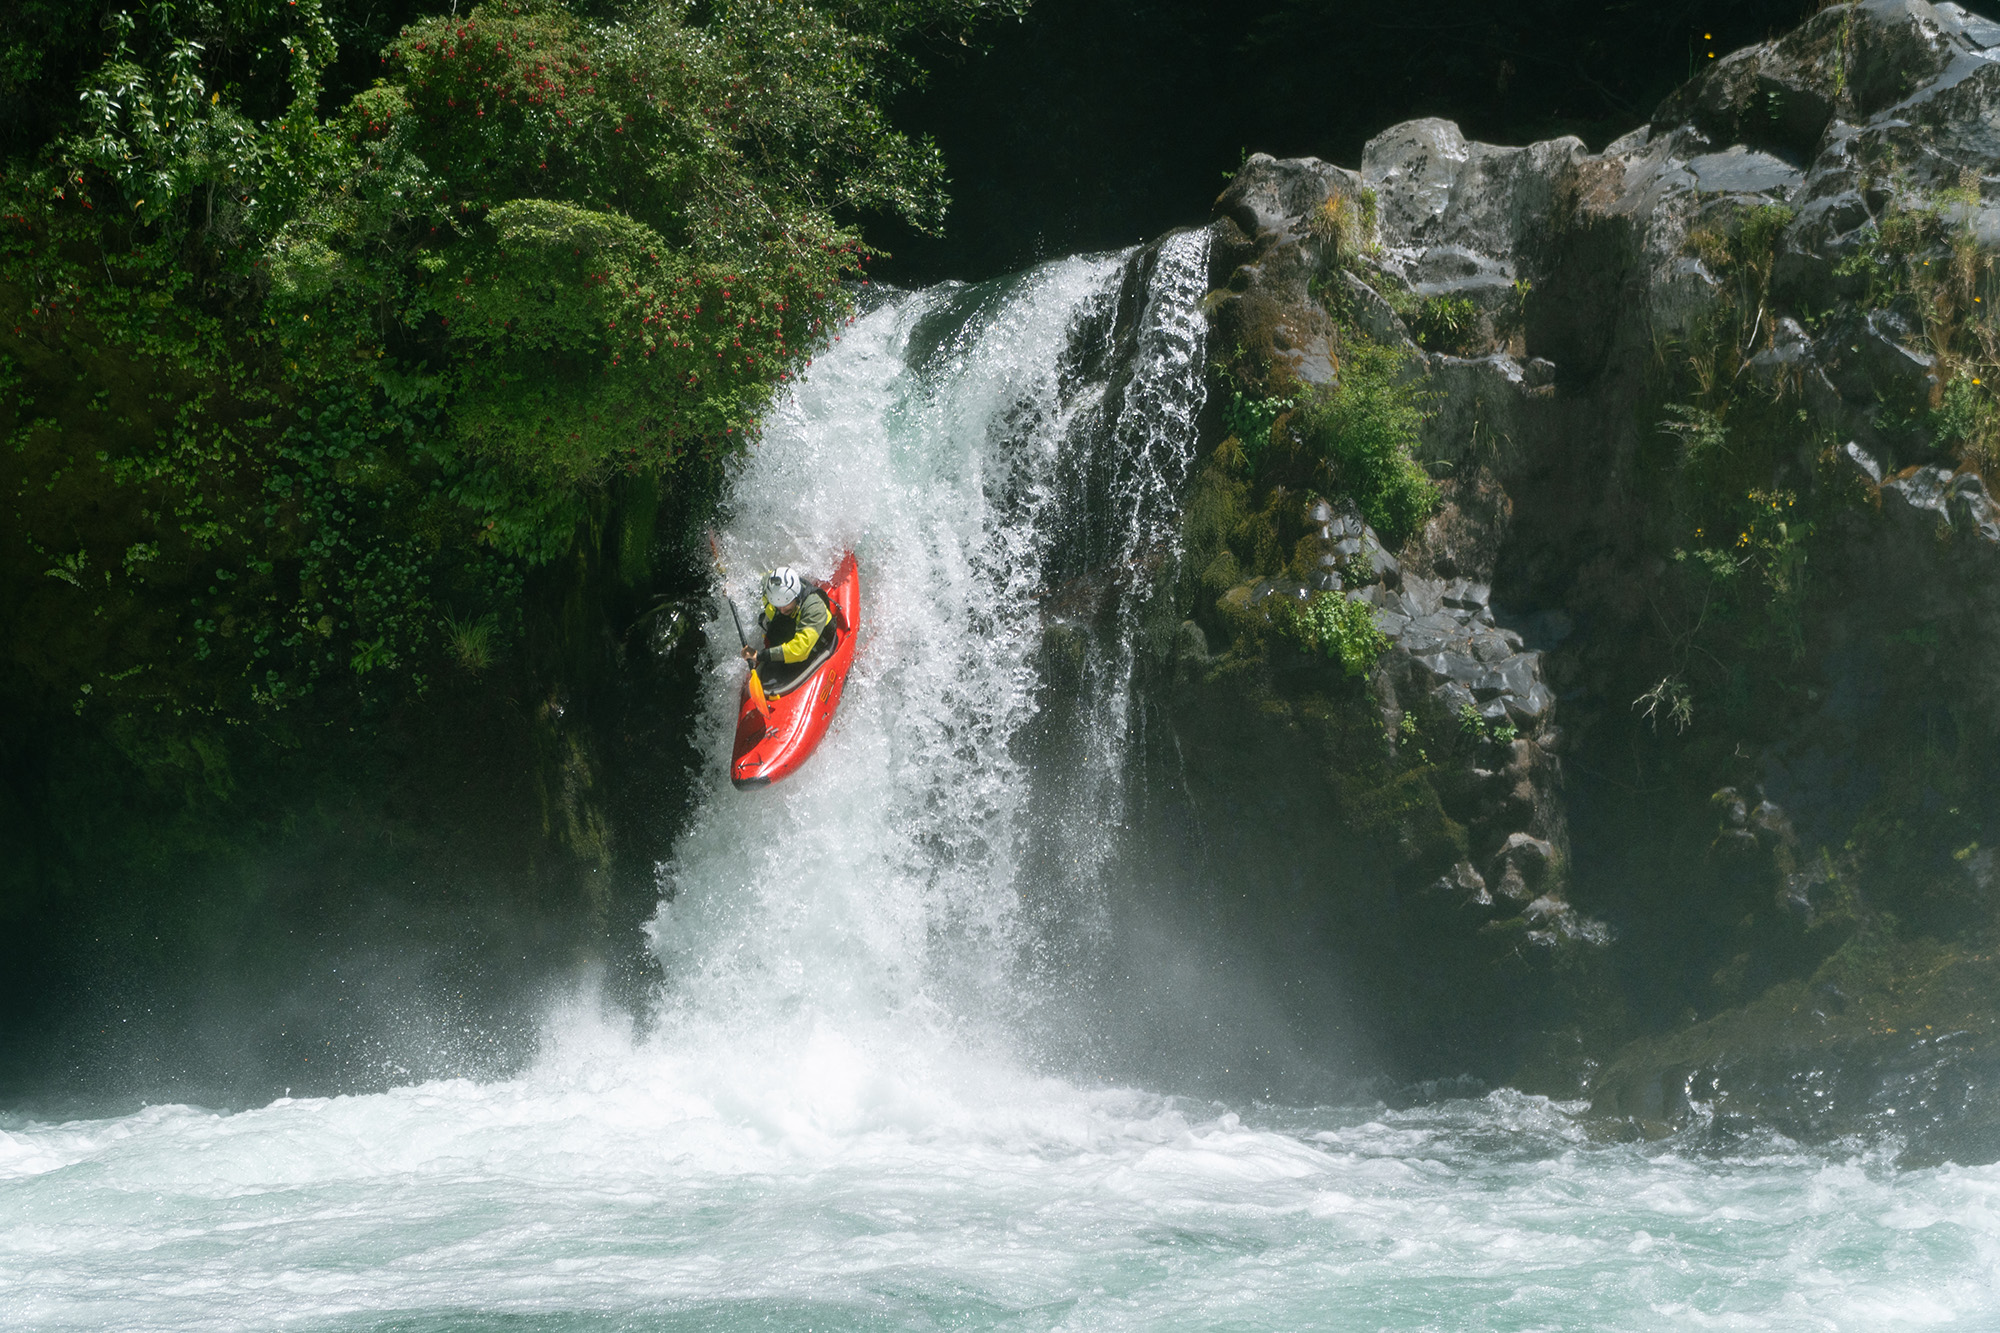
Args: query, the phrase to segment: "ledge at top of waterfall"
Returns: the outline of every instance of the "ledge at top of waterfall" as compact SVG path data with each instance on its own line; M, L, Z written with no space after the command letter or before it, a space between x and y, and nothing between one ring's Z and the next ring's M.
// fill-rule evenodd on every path
M857 560L851 550L842 557L830 582L820 585L831 603L833 645L794 679L767 688L758 684L756 667L746 672L734 742L731 779L738 789L766 786L790 774L814 752L831 723L853 660L859 625L859 581Z

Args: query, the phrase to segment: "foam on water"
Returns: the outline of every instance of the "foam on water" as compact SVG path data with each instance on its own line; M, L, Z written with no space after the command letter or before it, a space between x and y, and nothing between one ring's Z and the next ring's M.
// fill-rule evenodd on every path
M121 1120L6 1132L0 1320L38 1328L921 1328L1870 1329L1992 1325L2000 1244L2000 1175L1987 1168L1900 1173L1867 1155L1841 1162L1784 1148L1726 1159L1587 1143L1564 1108L1509 1094L1412 1111L1268 1113L1254 1121L1119 1090L1091 1091L978 1063L913 1068L821 1033L798 1048L686 1059L569 1015L566 1047L508 1084L439 1083L368 1097L285 1102L232 1116L163 1107Z
M735 492L723 545L740 605L759 566L787 559L824 573L844 546L861 555L866 630L838 723L814 760L778 788L735 794L722 768L739 675L718 616L706 719L711 792L661 878L659 1008L642 1029L582 989L549 1016L539 1058L511 1081L440 1081L369 1096L288 1100L232 1115L167 1105L114 1119L55 1124L0 1120L0 1325L44 1329L480 1328L1575 1329L1994 1327L2000 1316L2000 1169L1897 1170L1878 1152L1808 1152L1774 1139L1726 1156L1686 1145L1594 1144L1572 1108L1507 1092L1415 1109L1223 1107L1049 1075L1030 1039L1036 921L1021 906L1039 773L1009 745L1038 709L1039 598L1056 559L1050 533L1073 478L1096 475L1116 521L1093 559L1146 574L1198 406L1199 241L1181 240L1145 280L1129 376L1089 368L1077 331L1109 329L1127 259L1068 259L1006 284L881 298L782 409ZM1129 713L1098 708L1099 725L1073 748L1068 835L1112 812ZM1123 697L1130 628L1122 623L1088 688L1107 703ZM1046 892L1090 895L1091 859L1078 852Z

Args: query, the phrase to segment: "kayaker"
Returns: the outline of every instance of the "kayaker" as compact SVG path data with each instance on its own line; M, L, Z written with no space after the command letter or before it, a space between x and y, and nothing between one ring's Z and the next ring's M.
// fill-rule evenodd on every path
M764 633L764 649L742 648L744 660L755 662L768 687L785 685L813 660L824 636L827 647L832 645L832 608L825 593L815 584L806 581L794 568L782 565L764 576L762 585L764 602L760 618Z

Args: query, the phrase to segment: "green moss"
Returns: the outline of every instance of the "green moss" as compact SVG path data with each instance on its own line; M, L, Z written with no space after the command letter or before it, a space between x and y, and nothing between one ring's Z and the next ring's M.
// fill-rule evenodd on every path
M1792 1132L1849 1133L1868 1128L1880 1105L1872 1095L1871 1078L1893 1078L1936 1059L1980 1059L2000 1048L2000 1013L1992 999L2000 990L2000 955L1991 948L1923 940L1897 941L1866 933L1839 949L1808 977L1775 984L1748 1003L1676 1031L1628 1043L1606 1066L1593 1096L1596 1113L1656 1124L1663 1131L1688 1113L1687 1089L1722 1113L1748 1116ZM1800 1087L1820 1085L1819 1099L1798 1097ZM1938 1128L1913 1118L1906 1128L1914 1133ZM1951 1113L1950 1105L1926 1109Z
M1222 443L1197 475L1183 513L1182 526L1186 552L1184 566L1194 577L1186 610L1208 629L1235 637L1245 632L1249 623L1216 601L1241 583L1282 571L1305 528L1304 498L1281 486L1270 487L1259 497L1251 480L1251 463L1233 436Z
M1423 877L1468 856L1466 829L1447 814L1434 784L1439 770L1433 765L1419 765L1393 774L1367 765L1340 770L1334 777L1342 811L1349 826L1391 852L1395 861Z

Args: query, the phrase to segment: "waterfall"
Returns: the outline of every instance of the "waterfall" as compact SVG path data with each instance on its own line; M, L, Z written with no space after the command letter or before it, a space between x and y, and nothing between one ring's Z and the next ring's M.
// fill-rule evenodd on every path
M731 493L721 544L738 604L754 604L756 572L786 562L824 576L844 548L857 551L863 578L862 637L840 714L826 742L800 773L768 792L735 794L721 778L741 674L725 612L713 624L705 741L715 759L707 805L661 875L664 903L653 924L671 1022L684 1034L808 1011L824 1022L922 1021L963 1029L973 1015L1019 1017L1024 861L1039 774L1025 767L1017 740L1041 708L1044 625L1062 619L1066 585L1088 582L1119 602L1103 638L1090 646L1083 728L1062 775L1075 869L1066 890L1087 895L1088 855L1116 822L1137 613L1169 551L1202 395L1201 338L1206 234L1190 232L1146 253L1062 260L1001 283L876 296L773 419Z

